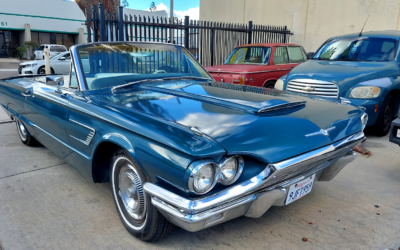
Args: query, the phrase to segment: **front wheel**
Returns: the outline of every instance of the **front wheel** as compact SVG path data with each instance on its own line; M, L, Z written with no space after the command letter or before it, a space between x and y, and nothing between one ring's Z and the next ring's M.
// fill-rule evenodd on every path
M375 125L374 129L377 136L385 136L389 132L393 118L394 110L394 99L392 95L388 95L385 99L383 103L376 122Z
M144 191L143 186L147 179L145 175L139 167L129 152L121 149L116 152L112 160L110 167L110 180L114 202L121 221L129 233L138 238L144 241L152 241L157 240L169 234L175 226L167 221L157 209L157 208L152 205L150 196L146 195Z

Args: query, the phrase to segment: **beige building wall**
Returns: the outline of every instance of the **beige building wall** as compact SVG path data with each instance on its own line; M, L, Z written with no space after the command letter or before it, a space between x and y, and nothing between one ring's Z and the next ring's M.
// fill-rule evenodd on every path
M289 42L301 44L308 52L314 51L327 39L331 37L345 34L359 32L367 18L370 15L369 19L365 27L364 31L379 30L398 30L400 19L400 0L200 0L200 20L236 23L246 23L253 20L253 24L274 25L285 25L294 33Z

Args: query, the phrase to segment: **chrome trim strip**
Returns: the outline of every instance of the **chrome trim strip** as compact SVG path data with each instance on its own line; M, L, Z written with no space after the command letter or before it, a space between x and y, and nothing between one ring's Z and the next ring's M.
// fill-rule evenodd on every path
M270 165L273 165L277 170L315 158L334 151L337 149L350 143L358 143L365 137L363 132L360 132L335 143L293 158L269 165L259 174L251 179L238 184L207 197L191 200L180 196L156 185L148 182L144 186L145 191L150 195L166 202L172 206L189 212L199 212L220 205L256 191L262 188L263 184L267 183L273 175L270 174Z
M288 109L297 107L302 106L306 104L306 101L301 101L297 102L292 102L288 103L280 104L265 108L262 108L257 111L257 113L261 113L275 111L284 109Z
M96 133L95 129L92 128L78 122L74 120L70 119L69 120L69 121L79 125L91 131L88 135L86 139L87 140L83 140L75 137L76 136L70 135L71 138L75 139L87 146L89 146L94 137Z
M292 70L290 69L281 69L277 70L271 70L263 71L247 72L238 72L222 71L207 71L210 73L219 73L236 74L248 74L263 73L272 72L283 71Z
M311 95L329 98L338 98L339 94L339 89L338 85L332 82L323 81L319 80L311 79L295 79L289 81L286 87L286 91L291 92L309 95Z
M75 73L80 91L85 91L87 90L85 85L84 82L84 77L81 65L80 66L80 62L78 59L78 55L77 48L86 44L81 44L83 45L73 46L70 48L70 52L71 58L72 58L71 63L75 68Z

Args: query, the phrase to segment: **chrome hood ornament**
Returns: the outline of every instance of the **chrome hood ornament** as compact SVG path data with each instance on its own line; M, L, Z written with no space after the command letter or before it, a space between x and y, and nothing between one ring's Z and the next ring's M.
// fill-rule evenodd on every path
M326 130L322 129L320 131L313 133L311 133L304 136L309 137L319 135L329 136L329 131L331 131L335 129L337 127L330 127L332 128L324 129Z

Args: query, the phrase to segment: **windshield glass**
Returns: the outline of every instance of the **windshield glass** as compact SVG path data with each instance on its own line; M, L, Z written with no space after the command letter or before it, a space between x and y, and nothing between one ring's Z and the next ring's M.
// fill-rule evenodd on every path
M350 61L386 61L393 60L395 55L397 40L388 38L364 38L360 38L342 39L335 39L324 44L314 56L313 59L323 60Z
M211 79L209 75L188 52L187 50L179 46L163 44L116 43L104 43L100 44L92 44L78 47L77 50L87 90L93 90L118 86L131 82L149 79L159 79L169 77L181 77L185 76L200 77Z
M269 47L239 47L241 48L236 48L231 54L225 62L225 64L264 64L268 63L270 56L271 52L271 48Z
M66 55L67 54L69 53L63 53L61 54L60 54L50 57L50 60L57 60L62 57Z

